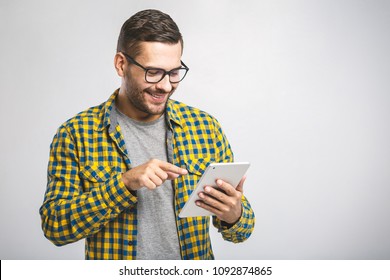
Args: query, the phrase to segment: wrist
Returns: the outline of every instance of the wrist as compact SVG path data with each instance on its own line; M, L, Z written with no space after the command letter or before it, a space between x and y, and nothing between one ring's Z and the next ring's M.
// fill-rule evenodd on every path
M122 173L122 180L124 184L129 191L136 191L132 189L130 185L130 181L125 174L127 173Z
M238 223L241 218L243 211L243 207L241 203L241 208L240 215L237 217L236 218L233 222L226 221L222 221L224 224L230 228L231 227L237 223Z

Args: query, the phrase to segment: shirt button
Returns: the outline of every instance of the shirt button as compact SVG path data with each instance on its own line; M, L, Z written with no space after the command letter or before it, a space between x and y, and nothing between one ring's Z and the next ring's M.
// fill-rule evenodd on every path
M133 246L135 242L133 240L129 240L128 243L128 245Z

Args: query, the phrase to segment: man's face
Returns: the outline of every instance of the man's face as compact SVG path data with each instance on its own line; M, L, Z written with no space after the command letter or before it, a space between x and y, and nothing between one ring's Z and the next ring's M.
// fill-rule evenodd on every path
M125 104L120 104L127 115L134 119L142 121L152 121L158 119L165 111L167 100L173 94L179 83L170 83L168 74L158 83L152 84L145 81L145 71L137 65L130 63L126 60L124 68L124 74L122 82L121 90L127 99L123 100ZM144 42L140 45L142 49L141 54L134 58L137 62L146 68L160 68L168 71L177 68L181 66L181 55L182 51L180 42L174 45L170 44L155 42Z

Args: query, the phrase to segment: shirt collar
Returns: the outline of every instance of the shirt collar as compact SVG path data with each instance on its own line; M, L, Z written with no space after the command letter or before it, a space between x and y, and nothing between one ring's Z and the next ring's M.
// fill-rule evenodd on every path
M178 111L179 109L176 104L177 102L173 100L169 99L167 104L166 115L170 125L173 123L174 123L180 126L181 127L183 127L183 124L184 120L179 117L180 115Z
M109 98L106 102L102 104L103 106L102 110L100 111L99 118L100 122L98 124L96 128L98 131L102 131L103 129L108 128L110 132L115 128L117 121L115 117L113 121L111 118L111 114L116 110L113 110L115 104L115 100L119 92L118 88Z

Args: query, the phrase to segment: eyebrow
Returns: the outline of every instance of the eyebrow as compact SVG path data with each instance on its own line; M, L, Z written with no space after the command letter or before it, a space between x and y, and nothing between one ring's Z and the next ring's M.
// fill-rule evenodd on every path
M162 69L164 68L146 66L142 65L131 56L125 53L126 52L121 52L126 58L131 60L133 64L137 65L138 66L147 70L162 70L166 72L169 72L174 70L181 69L183 65L185 69L189 68L184 64L185 63L181 60L180 59L181 65L175 68L168 70Z
M147 69L160 70L168 71L167 72L174 70L179 69L183 67L183 64L180 65L180 66L173 68L169 70L163 69L165 68L150 66L143 66Z

